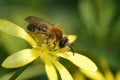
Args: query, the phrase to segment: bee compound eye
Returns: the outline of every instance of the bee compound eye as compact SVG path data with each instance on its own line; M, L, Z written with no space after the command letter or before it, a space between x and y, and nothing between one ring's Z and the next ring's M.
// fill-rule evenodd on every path
M67 37L62 37L59 42L59 47L61 48L65 47L66 43L67 45L68 39Z

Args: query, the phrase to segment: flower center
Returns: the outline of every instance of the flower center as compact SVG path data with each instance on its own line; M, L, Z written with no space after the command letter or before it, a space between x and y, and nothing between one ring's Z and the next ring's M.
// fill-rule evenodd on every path
M38 34L34 32L30 32L29 34L30 34L32 38L36 41L37 45L35 49L37 49L39 52L40 58L42 62L43 60L43 63L46 58L46 56L50 56L48 57L52 56L50 57L58 59L57 58L59 57L54 54L56 54L63 53L71 49L67 46L66 46L62 48L59 47L59 42L54 42L56 41L52 38L49 38L49 36L47 36L44 34Z
M36 49L40 50L41 53L44 54L42 53L47 53L53 55L57 53L64 52L69 50L69 48L70 47L66 46L62 48L59 47L59 42L55 42L55 39L51 38L50 37L45 35L46 34L38 34L34 32L30 32L29 34L31 35L36 42L37 44Z
M42 47L42 48L46 48L51 51L55 51L54 50L59 48L58 43L59 42L54 42L56 41L52 38L49 38L49 36L47 36L44 34L38 34L34 32L31 32L29 33L36 42L37 43L37 47L36 48L38 49Z

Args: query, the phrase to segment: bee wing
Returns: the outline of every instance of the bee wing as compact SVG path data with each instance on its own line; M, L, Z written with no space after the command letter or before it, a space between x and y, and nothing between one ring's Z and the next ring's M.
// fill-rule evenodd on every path
M87 52L86 49L79 47L78 47L73 44L71 44L72 47L74 51L79 53L83 54Z
M40 18L33 16L29 16L25 18L25 22L26 20L27 22L36 26L43 26L43 25L47 27L49 27L53 25L49 23Z

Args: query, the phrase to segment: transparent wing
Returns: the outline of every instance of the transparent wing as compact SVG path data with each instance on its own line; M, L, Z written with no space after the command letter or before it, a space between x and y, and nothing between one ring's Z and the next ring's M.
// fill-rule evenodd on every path
M47 26L51 26L53 25L44 20L40 18L33 16L29 16L25 18L26 21L31 24L35 24L37 26L41 26L42 25Z

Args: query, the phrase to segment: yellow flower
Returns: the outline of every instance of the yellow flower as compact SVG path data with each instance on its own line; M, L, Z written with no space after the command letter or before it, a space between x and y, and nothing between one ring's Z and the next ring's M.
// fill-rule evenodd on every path
M33 61L38 58L45 63L45 67L47 75L49 79L50 80L58 80L57 75L56 68L60 74L62 80L73 80L72 76L70 74L66 68L60 63L58 58L61 57L66 59L70 61L78 67L89 71L96 71L97 69L96 65L88 58L84 56L77 53L76 54L75 52L73 56L73 51L72 53L69 48L70 47L65 47L60 49L57 47L53 48L52 44L50 43L46 44L44 41L46 40L46 36L42 34L36 34L36 35L32 33L28 33L23 29L19 27L19 26L12 23L6 20L2 19L0 19L0 31L7 33L7 34L21 38L25 40L31 45L31 49L26 49L19 51L8 57L5 60L2 64L3 67L6 68L16 68L21 67L32 62ZM74 35L68 35L67 38L68 36L69 43L73 43L76 39L76 36Z

